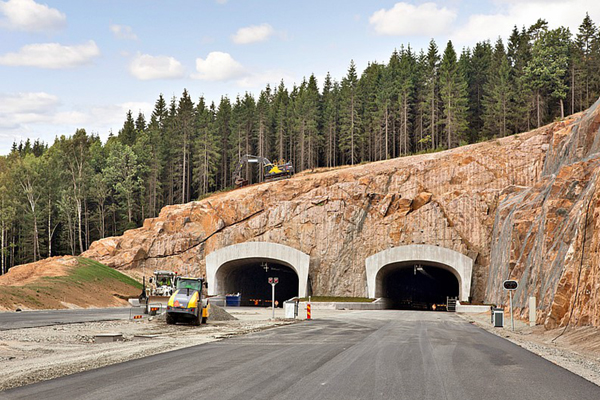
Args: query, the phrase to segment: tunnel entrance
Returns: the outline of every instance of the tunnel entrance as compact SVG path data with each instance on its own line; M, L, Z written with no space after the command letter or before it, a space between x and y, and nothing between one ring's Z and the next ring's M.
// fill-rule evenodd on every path
M239 293L241 297L240 306L272 307L272 288L268 281L268 277L278 277L279 281L275 288L275 299L278 307L283 307L283 302L298 295L299 279L297 273L289 266L270 260L250 260L246 259L232 261L221 266L217 272L216 278L218 282L219 294L226 295Z
M382 275L378 279L381 283L381 294L387 301L389 308L398 309L427 310L446 310L447 297L459 297L459 282L455 275L446 269L430 265L409 263L390 265L385 267L378 273Z

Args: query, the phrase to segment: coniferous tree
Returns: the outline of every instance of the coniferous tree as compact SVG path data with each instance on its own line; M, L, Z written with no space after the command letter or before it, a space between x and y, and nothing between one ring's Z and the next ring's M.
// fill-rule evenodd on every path
M292 157L288 152L288 146L286 145L289 140L290 123L289 120L289 103L290 101L288 92L282 80L281 81L274 96L273 103L273 109L274 129L276 154L279 160L289 159Z
M354 165L357 160L357 152L359 143L358 138L358 128L359 124L357 87L358 81L355 64L351 60L347 75L342 79L340 91L340 124L339 145L340 151L343 157L343 162Z
M507 49L507 57L511 67L510 80L512 84L512 92L518 93L511 104L509 122L511 131L518 132L529 130L531 126L530 113L531 106L533 103L533 94L526 84L525 75L525 68L531 57L531 48L529 36L524 27L520 32L515 25L509 39Z
M468 82L469 102L469 142L473 143L478 140L484 126L483 118L484 108L483 104L484 92L484 88L491 76L490 71L490 67L492 60L492 47L489 41L484 41L476 44L472 51L469 61L467 81Z
M525 78L528 85L535 93L536 107L537 127L540 127L542 123L542 117L544 113L542 109L543 103L542 97L548 96L559 101L560 105L561 118L564 117L564 100L567 94L567 87L565 80L568 64L569 42L570 34L568 29L562 28L548 31L544 24L535 33L536 40L532 49L532 57L525 69Z
M414 94L415 81L414 83L416 60L412 52L410 46L406 50L402 49L400 55L400 73L398 83L398 103L399 135L398 139L399 149L399 154L409 154L412 150L410 132L412 127L411 125L413 118L412 105Z
M230 139L232 131L231 127L232 109L230 100L224 96L220 101L215 120L215 128L217 137L221 139L220 148L221 152L220 161L219 188L223 189L231 184L231 173L233 172L230 168L231 151L236 149L230 147ZM237 159L233 161L237 163Z
M127 113L125 121L123 127L119 132L118 136L121 143L126 144L131 146L135 142L136 136L136 127L134 119L133 120L131 109Z
M483 103L483 130L486 138L493 137L503 137L509 134L508 121L510 113L510 105L514 97L510 80L511 76L511 72L509 63L502 40L498 39L494 48L490 69L489 79L484 86L483 90L484 94Z
M439 69L440 57L438 53L438 48L433 38L430 42L424 64L425 68L424 77L425 77L424 92L425 92L423 106L424 126L425 130L428 134L432 150L443 144L438 136L439 116L440 113L439 108Z
M180 139L180 164L178 165L181 178L181 185L180 190L182 204L190 200L190 182L191 178L190 167L190 147L193 140L195 115L194 117L194 105L188 92L185 88L178 105L176 120L177 132Z
M467 86L463 76L459 68L456 53L451 41L449 41L445 50L440 66L440 93L443 112L442 120L447 148L456 147L464 137L467 127L467 113L468 107L467 90Z
M594 102L598 94L597 88L600 65L600 57L598 44L599 38L599 33L596 26L587 13L579 28L575 41L575 58L574 67L578 72L581 81L576 85L572 83L573 89L578 87L580 92L579 101L579 111L586 109Z
M219 145L219 141L215 134L215 124L216 108L213 102L208 109L205 104L204 98L200 98L196 108L196 125L198 130L198 134L194 144L194 183L197 193L201 196L215 190L220 158Z

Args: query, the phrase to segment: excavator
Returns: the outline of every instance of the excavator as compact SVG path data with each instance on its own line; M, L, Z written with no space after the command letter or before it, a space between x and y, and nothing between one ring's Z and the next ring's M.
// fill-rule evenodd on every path
M294 168L291 162L286 162L282 161L275 164L270 161L266 158L252 155L245 155L239 159L238 165L233 175L233 180L237 188L248 185L248 180L242 178L242 169L245 164L255 163L259 164L263 179L266 182L289 178L294 172Z

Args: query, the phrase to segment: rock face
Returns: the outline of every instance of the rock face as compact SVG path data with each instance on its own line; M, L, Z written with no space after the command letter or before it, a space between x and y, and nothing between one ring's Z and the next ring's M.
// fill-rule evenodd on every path
M442 246L460 252L475 260L471 295L474 301L504 303L507 297L501 288L502 281L511 278L521 282L516 294L516 305L526 316L528 295L538 297L538 321L551 327L568 324L600 326L600 276L599 265L600 237L599 170L600 154L600 111L597 103L590 110L531 132L438 153L408 157L323 172L298 174L292 179L252 186L212 196L201 201L165 207L157 218L146 220L143 227L95 242L83 255L134 274L159 268L204 275L206 255L225 246L248 241L265 241L287 245L310 255L310 284L313 295L366 296L364 261L367 257L387 248L409 244L426 244Z

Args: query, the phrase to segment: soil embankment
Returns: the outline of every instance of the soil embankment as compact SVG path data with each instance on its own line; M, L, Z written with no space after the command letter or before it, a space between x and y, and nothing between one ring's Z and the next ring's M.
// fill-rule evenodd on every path
M126 306L128 297L137 297L141 292L142 286L136 281L111 268L92 260L80 257L55 257L35 263L27 264L12 268L8 273L0 277L0 310L31 309L49 309Z

